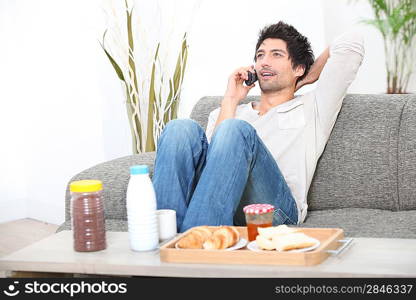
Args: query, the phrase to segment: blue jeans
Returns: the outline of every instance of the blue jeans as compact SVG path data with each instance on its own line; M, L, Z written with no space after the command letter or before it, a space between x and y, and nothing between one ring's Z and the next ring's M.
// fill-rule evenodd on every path
M153 182L156 194L158 209L172 209L176 211L178 231L182 232L192 227L200 225L245 225L245 218L242 208L248 204L257 203L268 203L276 206L272 225L287 224L297 224L298 219L297 206L290 190L276 162L253 128L248 122L236 119L226 119L217 126L209 145L203 129L198 123L189 119L171 120L166 126L159 139L153 178Z

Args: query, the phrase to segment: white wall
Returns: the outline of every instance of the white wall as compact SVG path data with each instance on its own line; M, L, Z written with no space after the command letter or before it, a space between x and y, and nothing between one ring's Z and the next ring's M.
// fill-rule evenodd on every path
M2 150L0 158L1 171L0 198L0 222L23 217L30 217L57 224L62 222L64 215L64 194L66 184L70 177L79 171L106 159L103 143L104 139L103 123L105 117L103 113L105 105L100 95L102 87L98 82L99 73L97 57L101 54L96 34L92 29L95 18L97 3L86 1L54 1L50 0L26 1L0 0L0 34L2 42L0 49L0 98Z
M98 43L104 28L101 0L88 1L76 0L0 0L0 134L2 143L0 149L0 222L27 217L58 224L64 221L64 196L66 184L74 174L95 164L131 153L130 133L126 116L122 87ZM189 58L179 113L180 117L188 117L197 100L206 95L222 95L225 90L228 76L236 67L251 64L258 32L263 26L282 20L292 24L308 37L317 56L335 36L356 25L366 36L366 56L357 78L349 90L355 93L383 93L385 89L384 57L381 37L375 30L362 24L355 24L362 18L371 17L372 13L366 1L332 0L238 0L228 1L202 1L198 12L194 17L189 39ZM140 2L140 9L146 12L147 4L144 0ZM416 91L416 78L412 78L411 91ZM249 94L259 94L259 90L255 87ZM300 92L314 87L304 87Z
M18 83L11 78L17 78L17 72L13 72L10 66L13 62L6 59L14 56L14 53L18 51L17 42L11 30L4 30L5 27L14 27L18 30L15 20L15 16L18 10L14 2L10 1L7 3L0 1L0 37L3 42L0 48L0 133L1 140L0 153L0 167L1 171L0 192L0 220L20 218L25 217L27 213L26 206L26 181L23 174L26 168L23 158L24 153L23 149L24 143L24 127L17 125L22 119L25 119L25 112L19 108L19 104L9 96L18 92Z
M353 27L363 33L365 37L365 46L366 54L359 72L356 79L352 84L349 91L353 93L358 93L362 92L369 93L384 93L386 89L385 79L386 73L384 66L384 60L383 41L380 34L371 26L362 23L361 21L365 19L369 19L373 18L372 11L367 1L337 0L339 1L323 0L323 7L326 12L324 15L326 43L328 43L332 40L341 32L349 30ZM332 12L342 12L343 13L329 13ZM331 24L336 24L336 26L331 26Z

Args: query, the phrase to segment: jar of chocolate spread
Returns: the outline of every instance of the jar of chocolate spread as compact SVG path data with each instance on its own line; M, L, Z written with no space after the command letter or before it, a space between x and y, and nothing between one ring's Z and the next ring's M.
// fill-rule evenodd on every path
M82 180L78 181L75 181L70 184L71 198L71 210L72 226L74 242L74 251L85 252L97 251L106 249L106 235L105 224L104 207L102 193L103 186L101 181L97 180Z

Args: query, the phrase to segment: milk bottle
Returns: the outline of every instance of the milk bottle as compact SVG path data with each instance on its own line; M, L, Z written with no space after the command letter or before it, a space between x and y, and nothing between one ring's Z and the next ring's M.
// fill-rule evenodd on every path
M149 169L147 165L136 165L131 167L130 168L130 178L128 183L126 199L128 226L129 240L131 249L135 251L147 251L156 249L158 246L158 224L156 210L157 205L156 201L156 197L152 182L149 176Z

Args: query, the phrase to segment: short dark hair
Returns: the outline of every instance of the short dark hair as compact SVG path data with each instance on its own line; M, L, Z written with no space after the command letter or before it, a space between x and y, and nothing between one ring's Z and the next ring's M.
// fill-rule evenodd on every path
M256 45L255 56L254 61L256 61L256 55L257 51L264 40L269 38L280 39L286 42L287 46L288 54L292 62L292 68L294 69L302 64L304 66L305 70L304 74L298 78L297 82L298 81L302 80L307 74L309 72L310 68L314 61L314 55L310 43L307 38L298 32L294 27L283 22L281 20L276 24L271 25L265 27L260 31L258 40Z

